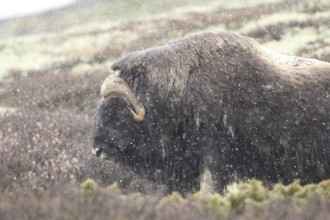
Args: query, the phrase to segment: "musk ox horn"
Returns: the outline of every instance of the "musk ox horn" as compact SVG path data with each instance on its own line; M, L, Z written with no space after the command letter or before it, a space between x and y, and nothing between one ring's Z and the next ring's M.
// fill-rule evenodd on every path
M139 102L133 92L129 86L123 79L118 76L118 74L115 74L108 76L103 83L101 87L101 91L100 93L102 98L104 99L114 97L118 97L122 98L127 102L131 104L134 107L135 111L128 107L128 108L132 114L135 121L140 122L144 120L145 114L145 109L142 103Z

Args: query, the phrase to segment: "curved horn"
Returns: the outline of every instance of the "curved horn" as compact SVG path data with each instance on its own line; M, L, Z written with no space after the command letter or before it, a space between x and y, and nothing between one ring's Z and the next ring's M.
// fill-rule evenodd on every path
M111 97L118 97L123 98L126 102L131 103L135 110L134 112L130 107L129 109L132 114L135 121L139 122L143 121L145 116L145 112L146 112L144 107L143 104L138 101L133 92L127 83L120 77L116 74L115 74L108 76L103 83L101 87L101 97L105 99Z

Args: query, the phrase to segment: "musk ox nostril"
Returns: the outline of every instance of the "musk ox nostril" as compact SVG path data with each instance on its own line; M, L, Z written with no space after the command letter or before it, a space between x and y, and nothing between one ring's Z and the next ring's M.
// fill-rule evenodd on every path
M93 149L93 154L97 156L98 157L100 157L102 152L102 148L97 148Z

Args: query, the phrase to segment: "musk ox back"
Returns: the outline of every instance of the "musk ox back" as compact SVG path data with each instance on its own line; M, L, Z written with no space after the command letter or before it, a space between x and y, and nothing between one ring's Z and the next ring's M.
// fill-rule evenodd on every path
M97 156L107 159L111 158L139 174L159 183L168 185L170 191L191 192L199 189L202 172L206 167L211 172L215 188L219 191L235 178L243 179L256 178L271 183L279 182L288 183L298 178L303 183L317 182L330 177L330 63L283 55L262 47L252 39L228 32L197 34L173 41L163 46L129 54L113 63L110 75L104 82L101 88L101 99L97 108L94 135L94 152Z

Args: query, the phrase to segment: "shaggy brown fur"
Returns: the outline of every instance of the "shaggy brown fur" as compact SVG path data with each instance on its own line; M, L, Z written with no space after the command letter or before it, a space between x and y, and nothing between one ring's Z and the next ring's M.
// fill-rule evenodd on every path
M240 178L256 178L272 182L281 182L288 183L297 178L301 179L302 183L315 182L330 177L330 63L283 55L264 48L252 39L229 32L215 33L206 33L193 35L171 42L163 46L129 54L115 62L112 66L113 70L120 70L120 76L130 85L139 101L145 104L147 114L144 123L125 126L122 122L122 127L114 126L115 121L110 121L100 127L100 123L108 117L101 111L107 111L113 118L120 114L104 107L126 105L117 100L108 100L98 107L98 118L94 135L95 145L105 145L109 148L113 148L118 142L109 144L109 136L120 140L124 131L136 149L121 154L118 159L139 173L146 173L148 177L169 185L172 190L189 191L198 189L198 177L201 173L202 167L208 166L219 190L236 176ZM144 137L142 142L134 133L138 133ZM105 127L108 133L103 132Z

